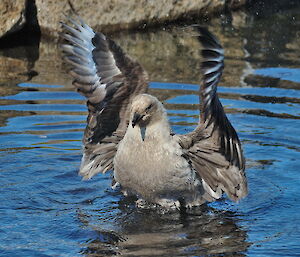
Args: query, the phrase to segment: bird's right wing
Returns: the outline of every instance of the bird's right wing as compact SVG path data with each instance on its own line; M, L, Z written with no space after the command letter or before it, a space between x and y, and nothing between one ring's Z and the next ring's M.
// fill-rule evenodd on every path
M113 168L113 158L117 149L117 145L124 135L129 122L130 103L135 95L146 92L148 87L147 80L147 74L139 64L124 53L122 49L114 42L101 33L96 33L78 17L74 18L69 18L69 24L61 23L64 30L61 36L67 43L61 45L64 56L63 59L71 66L70 73L74 78L73 83L78 92L87 98L88 115L86 127L83 140L84 146L84 151L80 170L79 174L88 179L98 173L106 171Z

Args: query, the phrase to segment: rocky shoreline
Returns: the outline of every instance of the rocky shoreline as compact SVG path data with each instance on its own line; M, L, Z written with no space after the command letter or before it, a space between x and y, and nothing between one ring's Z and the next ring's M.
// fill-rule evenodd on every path
M0 37L8 35L22 29L28 23L32 29L40 30L43 37L57 39L58 35L57 33L60 29L58 22L65 19L64 15L68 15L74 12L78 14L93 28L106 32L111 32L126 29L131 29L165 23L180 19L187 19L192 16L207 18L224 11L236 9L245 5L249 0L166 0L162 1L156 0L103 0L99 1L81 0L65 0L59 1L37 0L2 0L0 3L1 16L0 14Z

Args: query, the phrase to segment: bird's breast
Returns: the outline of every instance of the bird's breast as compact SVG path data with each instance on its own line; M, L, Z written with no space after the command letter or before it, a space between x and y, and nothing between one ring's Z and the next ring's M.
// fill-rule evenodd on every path
M149 140L140 141L133 137L124 137L124 139L120 142L117 153L114 159L114 174L115 178L121 185L124 188L134 192L146 199L152 199L164 194L170 194L187 190L193 185L194 181L193 173L186 159L182 157L182 151L178 143L170 137L169 140L164 140L164 141L153 138Z

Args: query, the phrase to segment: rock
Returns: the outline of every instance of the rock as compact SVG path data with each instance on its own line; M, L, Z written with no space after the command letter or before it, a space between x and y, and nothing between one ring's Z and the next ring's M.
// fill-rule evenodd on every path
M4 56L0 56L0 96L13 95L21 91L21 88L17 86L17 84L28 80L28 76L29 68L30 65L28 61Z
M40 28L43 36L57 38L57 32L60 31L59 21L65 21L64 13L68 15L72 13L72 9L77 13L92 27L96 30L107 32L123 29L127 29L152 25L160 23L167 22L181 18L188 18L193 15L204 17L210 16L227 8L236 8L245 4L247 0L232 0L228 1L222 0L166 0L162 1L136 0L104 0L91 2L90 0L66 0L58 1L36 0L37 12Z
M200 84L200 44L195 36L193 36L192 27L181 28L181 27L172 26L166 29L161 28L154 31L148 30L146 34L141 31L124 31L112 34L112 38L122 47L124 51L135 59L138 60L148 73L151 81ZM73 90L71 83L72 79L67 73L58 45L52 41L42 38L39 48L39 58L35 63L33 69L39 74L33 78L30 82L57 85L64 85ZM226 54L226 65L222 79L221 85L226 86L241 86L240 78L242 77L247 67L244 60L245 54L243 51L244 44L243 40L231 31L224 33L219 23L215 22L209 27L217 36L224 45ZM229 67L235 67L230 69Z
M231 10L237 9L238 8L246 4L247 2L247 0L227 0L226 3L226 7Z
M64 85L70 87L73 91L73 87L71 84L72 80L70 75L67 74L67 70L64 68L64 64L62 58L61 52L58 45L52 41L46 40L42 38L40 42L39 49L39 58L34 64L33 70L39 74L33 78L32 77L31 83L39 83L51 85Z
M28 62L24 60L17 59L3 56L0 56L0 83L12 80L18 80L22 81L27 76L25 75L28 71Z
M181 27L171 26L166 28L161 28L153 31L149 30L145 33L142 31L122 31L111 35L112 39L123 48L123 50L135 59L139 61L149 74L150 81L185 83L197 84L201 82L199 73L200 67L200 45L196 37L192 36L197 32L192 32L193 27ZM43 37L40 42L39 49L39 57L35 62L32 70L36 71L38 75L32 78L31 82L38 83L60 85L64 85L73 90L71 79L64 65L58 44ZM224 46L226 57L225 59L226 65L222 79L222 85L231 86L237 86L241 85L240 79L245 72L247 66L244 60L245 54L243 50L244 46L244 41L230 30L225 33L222 29L219 19L215 19L210 27L213 33L215 33ZM226 67L235 67L230 70Z
M17 31L21 29L24 25L26 20L25 17L25 0L1 0L0 3L0 37Z
M201 56L199 51L201 47L196 37L192 36L197 34L192 27L181 28L173 26L171 29L150 31L146 33L138 32L139 33L125 32L115 33L112 38L123 48L125 52L140 62L149 74L150 80L151 81L186 83L196 84L200 83L200 64ZM231 86L237 86L241 85L240 79L243 75L247 67L244 60L245 54L243 51L244 44L243 40L235 35L232 31L224 32L218 22L213 22L209 28L221 41L225 50L225 68L221 83L222 85ZM231 69L226 68L231 66Z

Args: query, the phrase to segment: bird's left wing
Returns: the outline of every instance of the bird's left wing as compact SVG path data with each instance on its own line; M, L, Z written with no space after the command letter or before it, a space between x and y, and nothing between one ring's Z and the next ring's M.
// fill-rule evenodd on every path
M126 55L120 47L113 41L101 33L96 33L78 17L70 18L68 24L62 23L63 31L60 36L67 42L61 46L64 55L63 59L71 66L70 73L74 77L73 84L78 92L87 98L88 115L86 127L83 140L84 146L84 151L80 170L79 174L88 179L98 173L106 171L113 168L113 159L116 152L119 141L123 138L129 122L129 112L131 101L135 95L146 92L148 87L147 80L147 75L141 65Z
M202 63L201 67L202 79L202 84L200 90L200 120L198 126L191 133L184 135L179 135L180 143L186 155L192 166L202 180L203 188L209 201L220 198L224 191L231 199L236 201L244 197L247 193L247 183L244 171L245 167L245 160L240 141L236 132L226 115L217 93L217 85L221 77L224 66L224 52L221 45L214 35L204 28L198 27L199 34L198 38L202 46Z

